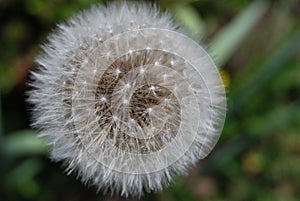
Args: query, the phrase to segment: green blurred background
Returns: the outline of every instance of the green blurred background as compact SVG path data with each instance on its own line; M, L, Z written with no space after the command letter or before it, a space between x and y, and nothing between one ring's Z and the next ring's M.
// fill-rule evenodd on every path
M204 44L213 56L221 71L227 89L228 101L228 113L223 133L214 151L206 158L190 169L188 176L176 178L173 184L162 192L149 194L140 199L145 201L156 200L174 201L178 200L191 201L199 200L208 201L251 201L255 200L268 201L300 201L300 0L262 1L237 0L159 0L158 3L163 10L168 9L195 40ZM0 0L0 148L0 201L30 200L45 201L55 200L62 201L119 200L123 199L95 193L95 187L86 188L73 176L67 176L60 164L52 163L48 158L48 151L41 139L36 138L36 131L29 128L30 110L25 103L29 69L35 68L34 58L39 52L39 45L46 42L46 36L55 29L56 23L61 22L81 9L90 7L93 2L103 3L98 0Z

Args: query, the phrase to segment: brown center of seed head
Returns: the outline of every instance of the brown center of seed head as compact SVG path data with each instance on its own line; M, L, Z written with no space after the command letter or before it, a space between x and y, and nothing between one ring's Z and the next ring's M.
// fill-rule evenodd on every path
M140 131L148 138L140 138L124 131L116 121L115 116L112 104L113 95L118 82L130 71L145 65L150 65L154 63L154 61L142 59L151 57L150 52L148 51L141 51L136 55L132 54L123 56L110 65L102 75L98 84L95 96L95 108L96 114L99 118L98 123L101 129L105 130L107 134L106 138L114 141L114 146L120 151L124 151L132 153L147 154L145 153L155 152L160 150L177 135L181 119L180 114L180 105L177 99L171 91L165 87L155 84L144 84L133 92L129 101L128 113L129 113L127 120L130 121L132 120L136 122L136 126L141 128L136 128L130 129L137 132ZM159 52L154 52L152 57L163 57L157 53ZM153 114L155 107L160 114ZM168 57L163 55L165 62L168 62ZM156 134L152 134L155 130Z

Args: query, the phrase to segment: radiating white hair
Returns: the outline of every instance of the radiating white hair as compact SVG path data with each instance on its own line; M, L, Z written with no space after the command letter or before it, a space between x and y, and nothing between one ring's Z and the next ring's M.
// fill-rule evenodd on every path
M51 158L56 161L62 161L66 164L68 173L76 172L83 182L94 185L101 190L124 196L141 196L145 191L160 190L171 181L174 176L184 174L191 165L208 155L217 142L224 123L226 106L225 90L217 69L211 58L202 47L181 33L169 14L160 12L156 7L143 3L124 3L112 3L107 6L95 6L71 18L67 23L58 25L58 29L49 38L49 43L43 46L43 52L35 59L40 68L32 72L33 80L31 84L33 88L29 93L28 101L33 104L33 127L40 129L39 136L46 137L52 149Z

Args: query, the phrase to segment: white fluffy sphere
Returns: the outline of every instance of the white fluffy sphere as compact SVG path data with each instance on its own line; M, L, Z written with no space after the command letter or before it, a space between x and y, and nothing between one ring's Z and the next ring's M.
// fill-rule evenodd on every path
M56 161L64 161L69 172L76 172L84 183L95 185L98 189L125 196L141 196L144 191L160 190L177 175L184 174L190 166L209 154L217 142L224 123L226 106L225 90L216 66L203 48L184 35L178 32L178 27L168 14L161 13L154 7L146 4L122 3L105 6L96 6L77 15L64 24L60 24L58 29L49 38L49 43L43 46L43 52L36 60L39 66L38 70L32 72L33 80L32 84L33 88L29 93L29 102L33 104L33 126L40 130L39 136L46 137L52 149L51 157Z

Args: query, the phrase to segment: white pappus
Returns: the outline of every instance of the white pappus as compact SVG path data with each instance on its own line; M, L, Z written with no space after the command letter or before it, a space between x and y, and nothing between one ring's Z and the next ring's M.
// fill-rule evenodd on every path
M100 190L124 196L140 196L145 192L161 190L164 186L170 183L175 176L185 174L190 166L209 154L217 142L224 123L226 107L225 91L218 70L210 57L203 48L182 33L169 14L160 12L156 7L145 3L112 3L107 6L95 6L71 18L67 23L58 25L58 29L50 35L48 43L43 46L43 52L35 59L39 67L32 72L32 82L28 100L33 106L33 127L39 129L39 136L46 138L51 146L51 158L55 161L63 161L69 173L75 172L83 182L95 186Z

